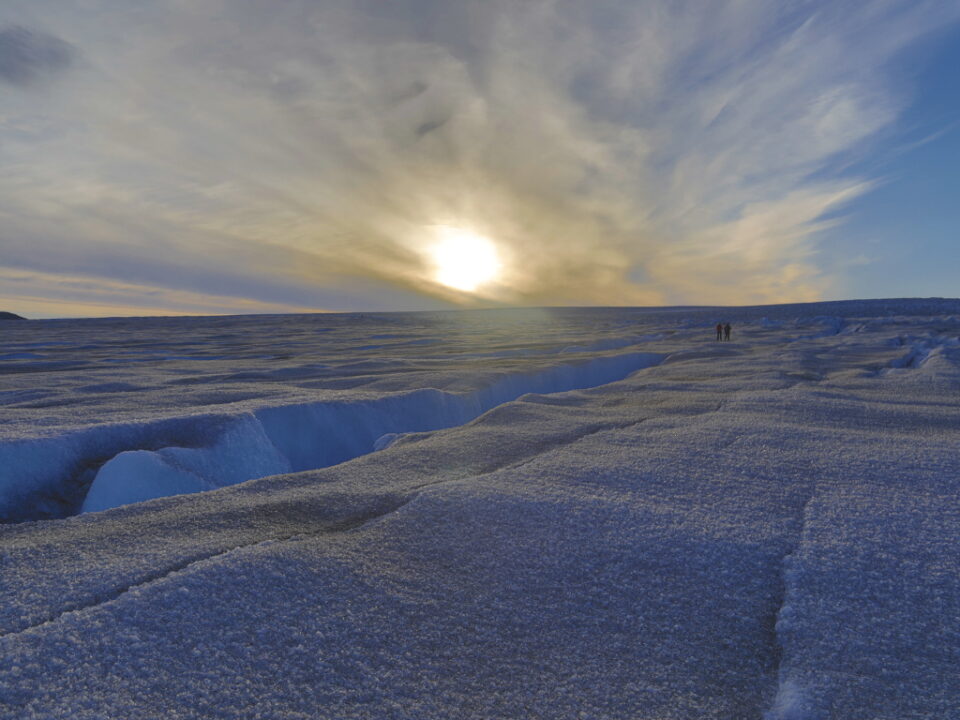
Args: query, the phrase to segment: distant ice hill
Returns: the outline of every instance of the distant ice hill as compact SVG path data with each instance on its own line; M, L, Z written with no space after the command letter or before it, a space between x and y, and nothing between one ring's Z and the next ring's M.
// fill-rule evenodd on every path
M0 320L24 320L27 319L23 317L10 312L0 311Z

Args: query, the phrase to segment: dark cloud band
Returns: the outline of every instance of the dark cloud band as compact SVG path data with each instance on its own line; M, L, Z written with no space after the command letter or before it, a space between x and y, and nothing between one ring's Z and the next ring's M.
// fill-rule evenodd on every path
M18 26L8 26L0 30L0 80L19 86L27 86L45 76L66 70L72 63L77 52L73 46L57 37Z

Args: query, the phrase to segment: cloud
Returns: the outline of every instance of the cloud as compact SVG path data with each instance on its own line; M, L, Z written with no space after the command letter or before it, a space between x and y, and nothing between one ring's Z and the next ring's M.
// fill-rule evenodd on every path
M240 298L228 298L208 293L175 290L167 287L98 279L66 273L46 273L0 269L0 306L9 306L12 302L27 315L35 317L134 316L161 314L231 314L308 312L317 310L315 306L299 306L294 304L272 303Z
M817 259L817 234L845 203L871 188L870 178L845 176L844 168L890 132L907 101L884 74L899 50L960 14L945 3L884 0L867 6L809 1L782 7L760 0L711 2L532 0L528 2L293 0L283 3L162 0L132 9L121 0L103 0L99 13L81 12L64 0L39 3L37 22L84 50L84 68L45 96L44 114L22 104L0 114L0 251L0 262L45 273L82 269L83 275L156 286L301 306L410 308L448 303L603 304L774 302L816 299L839 282ZM494 239L505 263L504 277L475 297L436 284L426 252L436 225L461 227Z
M74 60L75 50L71 45L54 36L15 25L0 28L0 79L17 86L27 86L45 76L55 74L68 68Z

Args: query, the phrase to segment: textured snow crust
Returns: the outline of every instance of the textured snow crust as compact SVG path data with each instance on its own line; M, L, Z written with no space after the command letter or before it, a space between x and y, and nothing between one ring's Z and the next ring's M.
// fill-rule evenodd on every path
M583 331L573 311L559 317L532 312L468 314L465 323L448 314L210 318L86 321L38 324L11 348L44 348L30 363L0 363L12 387L0 394L9 416L0 421L0 520L38 519L99 510L157 497L212 489L259 477L334 465L386 445L386 435L443 428L465 423L493 407L530 392L549 393L605 384L662 361L664 354L622 350L640 341L630 336L599 340L584 349L563 346ZM264 338L268 348L288 351L271 357L242 346L234 356L225 355L246 337ZM530 345L522 342L546 322L550 325ZM494 359L486 349L493 345L509 359ZM622 321L608 316L607 326L622 327ZM34 385L38 376L46 381L42 390ZM596 357L596 351L621 350ZM447 332L446 342L432 335ZM119 351L116 338L127 340Z
M563 367L611 360L621 378L575 376L585 390L524 394L446 429L371 431L351 461L61 519L0 525L0 718L756 718L760 720L960 717L960 462L960 302L929 299L715 310L600 310L367 316L337 330L338 318L169 320L168 345L179 336L221 358L210 371L197 360L153 359L113 378L96 367L22 370L4 375L3 439L22 453L5 461L54 465L56 441L122 426L136 440L103 460L97 471L149 477L156 462L211 478L209 467L236 468L265 461L264 447L229 432L269 411L284 416L270 440L279 459L318 452L290 440L318 403L389 403L425 392L467 397L495 386ZM326 322L327 356L312 339L303 354L284 361L259 358L270 322L317 336ZM43 346L76 330L19 323L0 353L52 354L35 362L78 363ZM154 327L128 332L101 320L80 342L95 345L160 336ZM720 318L733 322L733 342L713 342L712 327ZM257 393L214 412L203 399ZM163 379L193 379L180 396ZM630 372L625 356L652 360ZM62 404L30 409L39 396Z

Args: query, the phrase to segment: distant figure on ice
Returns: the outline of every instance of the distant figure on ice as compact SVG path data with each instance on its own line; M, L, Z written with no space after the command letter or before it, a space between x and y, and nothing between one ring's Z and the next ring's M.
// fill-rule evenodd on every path
M726 323L723 329L724 333L724 339L728 341L730 340L731 328L730 322Z
M716 326L716 340L719 340L718 341L722 340L723 326L722 324L718 322Z

